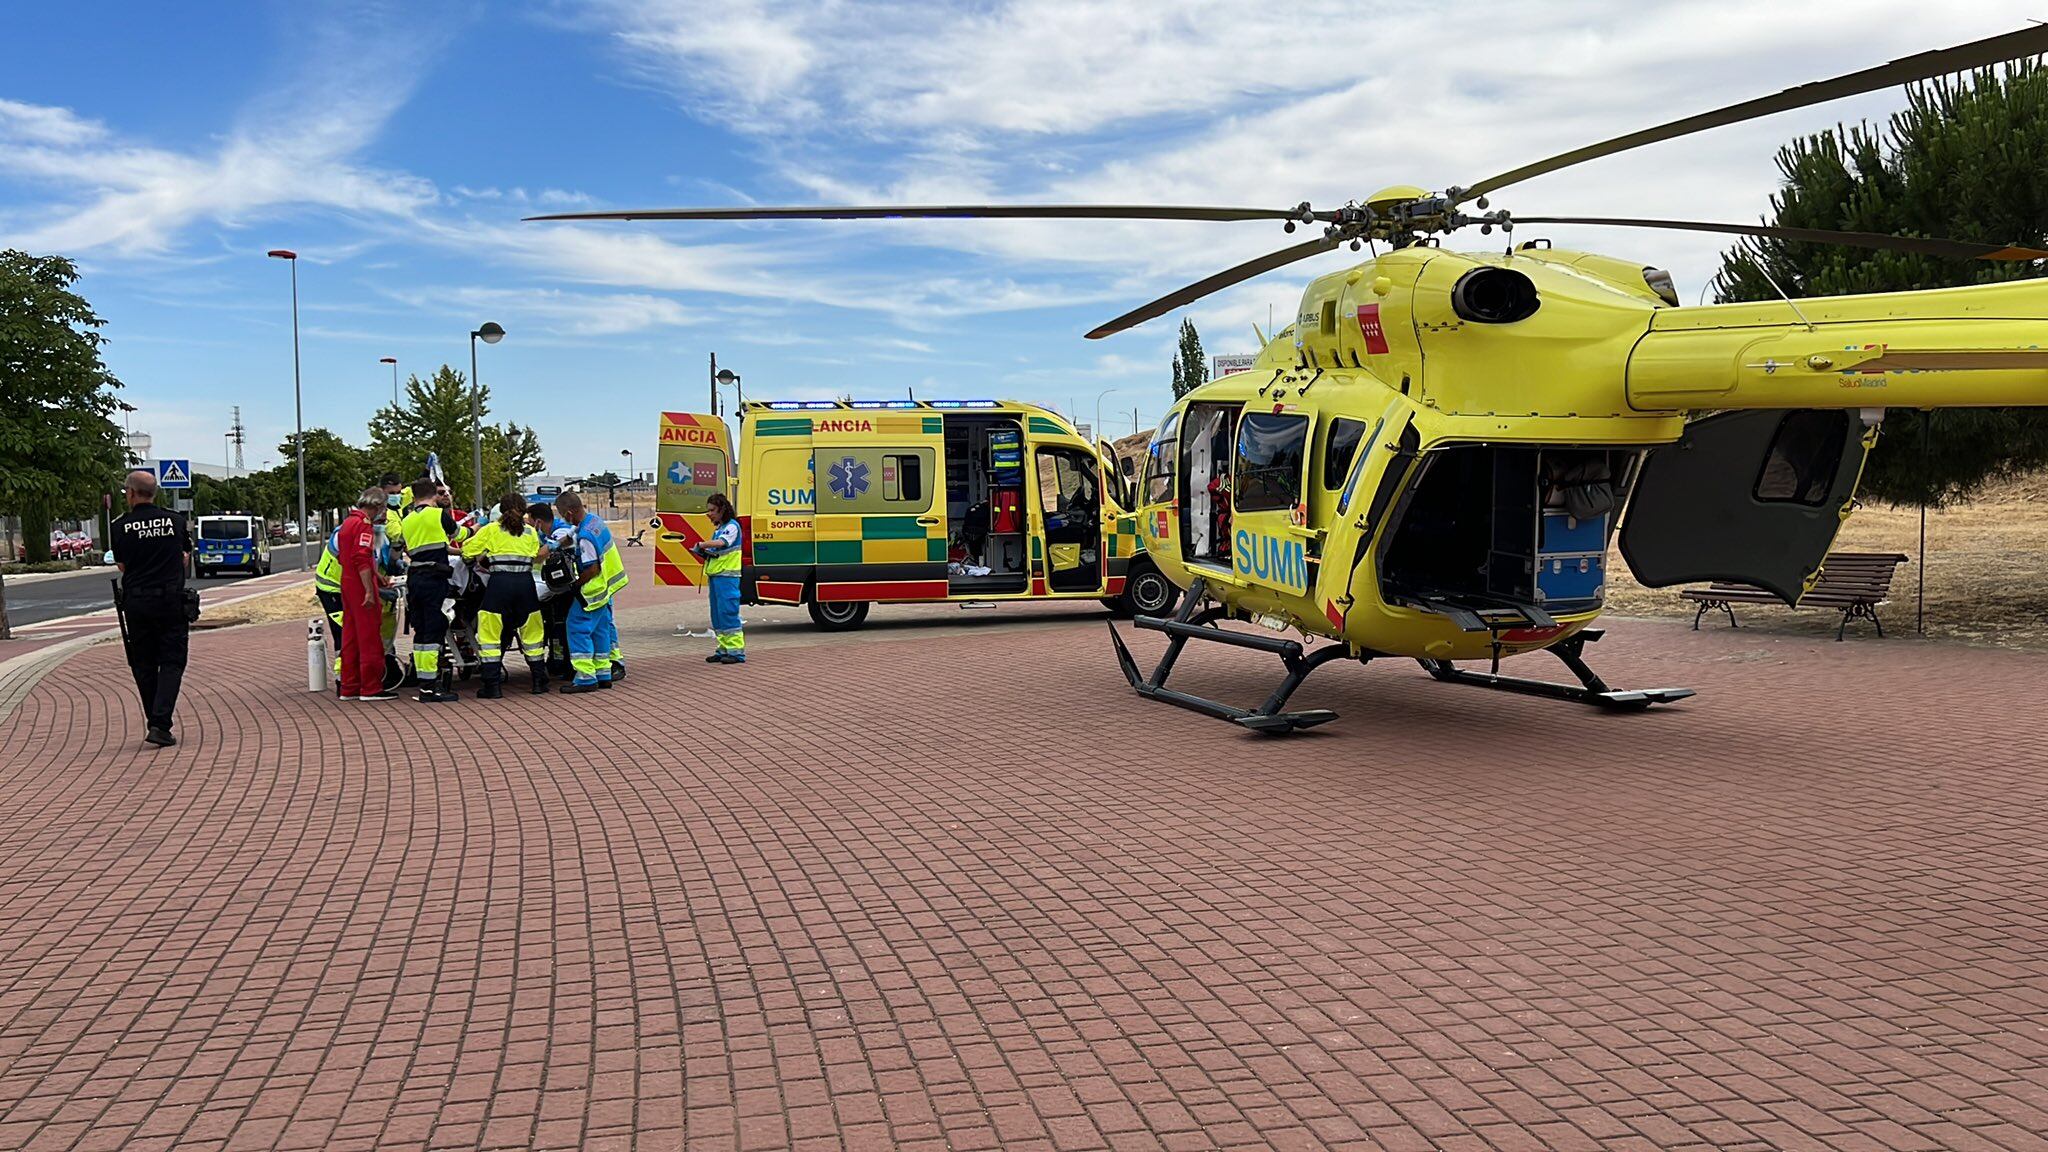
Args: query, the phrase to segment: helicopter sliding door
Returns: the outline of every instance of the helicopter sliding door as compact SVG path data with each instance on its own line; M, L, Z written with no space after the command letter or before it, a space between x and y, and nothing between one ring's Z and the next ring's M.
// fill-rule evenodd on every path
M1182 420L1179 447L1179 507L1184 559L1193 562L1207 562L1229 567L1231 552L1231 517L1232 451L1237 416L1242 406L1236 403L1190 403Z
M1632 494L1619 540L1621 553L1639 582L1654 588L1701 581L1741 582L1763 588L1795 604L1819 569L1849 507L1868 450L1875 443L1878 427L1854 410L1755 410L1724 413L1691 422L1678 442L1650 450Z

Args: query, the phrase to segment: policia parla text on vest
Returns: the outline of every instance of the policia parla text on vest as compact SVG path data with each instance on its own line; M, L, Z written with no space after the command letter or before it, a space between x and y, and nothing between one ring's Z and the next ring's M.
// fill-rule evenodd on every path
M440 655L448 622L443 609L451 590L452 569L450 551L460 530L449 508L449 496L445 488L437 489L429 478L416 481L410 490L426 495L401 519L398 536L409 557L406 618L413 635L412 663L419 690L417 699L428 704L457 699L454 692L441 686Z
M187 660L190 621L185 594L186 558L193 548L184 516L153 504L158 485L153 472L131 471L124 486L130 511L111 522L111 548L122 573L121 594L117 607L123 618L123 636L147 725L146 742L160 747L178 743L172 732L176 704Z
M461 547L464 559L483 563L488 574L477 622L477 641L481 656L484 685L478 698L497 698L503 696L503 641L506 631L513 631L529 666L532 690L536 695L548 691L543 624L532 576L542 536L526 524L524 497L509 493L500 503L499 518L483 527Z

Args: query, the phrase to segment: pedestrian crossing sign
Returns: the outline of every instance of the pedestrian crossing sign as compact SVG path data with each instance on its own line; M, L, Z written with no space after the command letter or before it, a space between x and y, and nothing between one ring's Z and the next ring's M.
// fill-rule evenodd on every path
M186 489L192 487L190 459L166 459L158 461L158 486L164 489Z

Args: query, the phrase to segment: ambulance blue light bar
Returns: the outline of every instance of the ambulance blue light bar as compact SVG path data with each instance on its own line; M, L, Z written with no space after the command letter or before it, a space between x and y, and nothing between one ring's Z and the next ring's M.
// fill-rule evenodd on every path
M765 406L773 410L806 410L835 409L840 406L836 401L830 401L816 400L812 401L784 401L770 402Z
M929 407L942 409L995 408L1000 407L999 402L992 400L934 400L926 402Z
M868 410L885 409L912 409L920 407L918 402L911 400L858 400L849 402L849 406L854 409Z

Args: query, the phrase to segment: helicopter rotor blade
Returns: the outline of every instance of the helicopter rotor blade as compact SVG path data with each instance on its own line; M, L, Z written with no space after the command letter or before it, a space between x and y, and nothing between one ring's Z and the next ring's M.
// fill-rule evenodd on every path
M2048 259L2048 250L2014 245L1987 244L1940 238L1923 238L1877 233L1708 222L1631 218L1528 216L1513 218L1513 225L1570 224L1708 232L1790 241L1829 244L1915 253L1945 258L2002 261L2030 261Z
M1311 256L1334 250L1344 242L1341 237L1325 236L1286 248L1238 265L1191 284L1113 319L1086 334L1088 339L1098 339L1123 331L1225 288Z
M2048 25L2037 25L1953 47L1925 52L1831 79L1814 82L1585 146L1491 177L1458 192L1458 202L1489 194L1499 188L1581 163L1696 132L1946 74L1965 71L2048 52Z
M656 209L559 213L526 217L526 221L661 220L757 220L802 219L827 220L910 218L966 218L1118 219L1228 222L1271 219L1303 222L1305 207L1278 209L1198 206L1073 204L1069 205L964 205L768 207ZM1331 212L1307 212L1312 218L1328 222L1336 216Z

